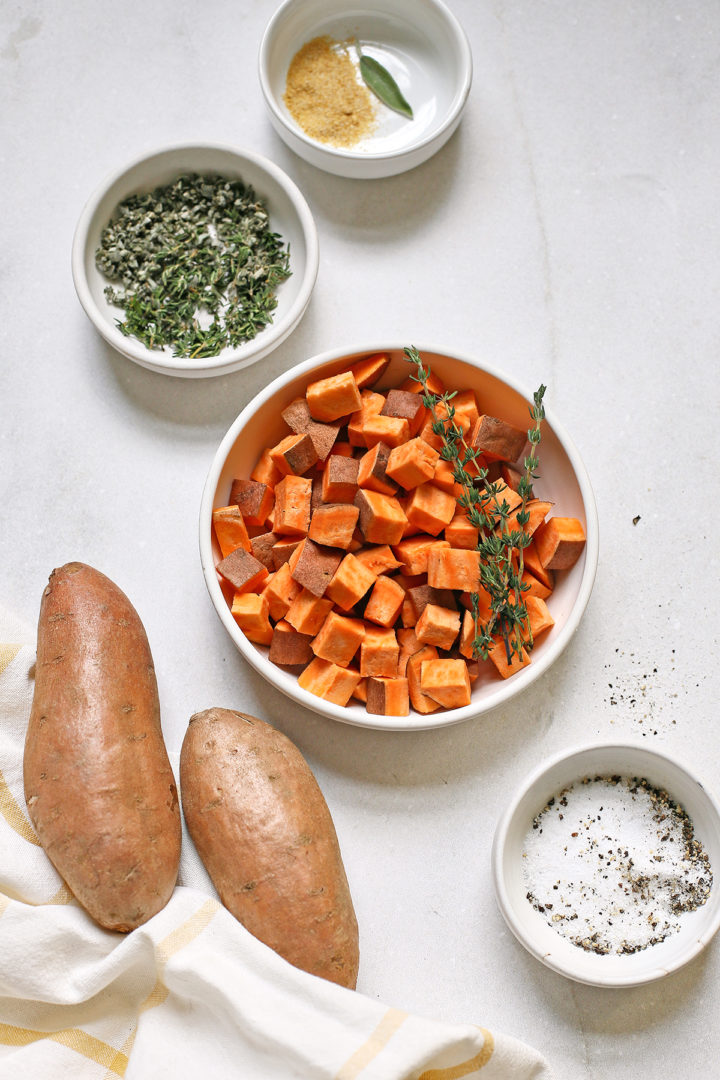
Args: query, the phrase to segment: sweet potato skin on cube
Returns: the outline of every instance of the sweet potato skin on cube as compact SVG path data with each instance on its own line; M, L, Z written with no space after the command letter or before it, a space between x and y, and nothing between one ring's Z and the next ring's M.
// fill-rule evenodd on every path
M214 708L192 716L182 746L180 765L183 810L190 835L225 907L255 936L295 966L350 989L356 986L359 957L358 926L332 817L310 767L296 746L287 737L259 719L231 710Z

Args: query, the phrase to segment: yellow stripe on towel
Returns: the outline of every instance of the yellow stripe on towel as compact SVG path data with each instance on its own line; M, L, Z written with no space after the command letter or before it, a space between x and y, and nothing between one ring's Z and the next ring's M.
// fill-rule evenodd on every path
M19 1047L44 1039L51 1040L72 1050L108 1069L112 1074L122 1077L125 1073L128 1062L127 1056L106 1043L79 1029L68 1029L57 1032L43 1032L0 1023L0 1044Z
M9 666L18 654L22 647L21 645L15 644L6 644L0 644L0 675Z
M494 1051L494 1040L490 1031L481 1028L484 1039L484 1045L480 1052L471 1059L453 1066L427 1070L421 1074L418 1080L458 1080L480 1070L489 1062Z
M13 829L17 833L25 840L35 845L40 846L39 840L18 803L10 791L1 771L0 772L0 813Z
M215 899L208 899L195 913L163 939L156 947L158 974L156 982L148 997L139 1006L139 1014L161 1005L167 999L169 992L163 981L163 969L171 956L193 940L205 929L220 908L220 904ZM138 1021L136 1021L123 1046L123 1051L129 1057L137 1033ZM106 1080L111 1075L107 1073Z
M355 1051L336 1074L334 1080L353 1080L384 1048L408 1016L406 1012L395 1009L389 1009L385 1014L367 1041Z

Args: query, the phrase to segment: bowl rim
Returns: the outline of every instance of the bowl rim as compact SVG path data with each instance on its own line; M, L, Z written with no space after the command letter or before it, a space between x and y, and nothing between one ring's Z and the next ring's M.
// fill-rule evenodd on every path
M156 372L190 376L217 375L229 373L254 363L273 350L287 338L300 320L309 303L317 278L319 267L319 244L317 227L305 197L292 179L276 164L261 154L230 143L198 140L169 143L137 155L105 176L95 188L83 206L75 228L71 250L71 271L77 296L88 318L107 343L122 355ZM102 202L111 188L125 179L142 166L170 155L185 152L219 152L235 159L240 167L245 162L266 173L287 195L297 217L305 244L306 256L297 297L281 320L269 324L266 338L259 345L257 337L231 350L227 350L199 362L188 357L176 357L163 350L150 350L136 339L124 336L99 307L91 291L85 268L85 260L90 233Z
M586 469L574 444L551 410L546 410L546 418L568 457L580 488L586 515L585 563L579 591L570 613L551 650L517 674L518 681L504 681L480 704L476 702L460 708L423 715L412 711L408 717L395 717L367 714L358 719L351 712L305 691L295 682L290 690L274 680L269 680L276 689L311 711L337 721L360 727L392 731L430 730L450 726L482 715L515 697L540 677L562 653L578 627L590 597L597 569L599 548L599 529L596 502ZM386 351L403 351L407 341L377 340L324 351L280 374L251 399L228 429L216 451L205 482L201 500L199 526L199 543L201 564L207 588L216 611L237 648L254 669L266 679L269 660L258 652L239 629L231 614L219 584L212 549L212 512L217 484L227 457L245 423L288 383L319 368L347 357ZM504 383L527 400L532 402L532 395L513 378L459 350L426 342L417 346L419 353L433 353L460 361Z
M648 759L650 772L653 762L660 763L675 773L683 775L698 791L720 826L720 805L710 789L692 768L674 754L650 747L645 743L627 738L622 740L597 740L573 745L545 758L518 783L496 825L491 849L491 872L497 905L509 929L528 952L545 966L572 981L605 988L626 988L643 985L675 972L693 959L703 950L720 928L720 903L703 933L690 939L685 949L670 963L654 963L651 948L641 954L649 960L646 968L622 973L600 971L598 961L603 959L577 949L576 963L567 962L543 951L524 929L516 916L505 877L504 866L508 834L524 801L557 766L570 765L576 758L578 763L577 778L584 776L581 759L598 752L617 756L619 764L613 770L619 775L640 774L634 767L624 771L621 763L623 755L638 754ZM713 867L714 874L720 874L720 868ZM720 876L714 886L720 889Z
M472 84L473 68L472 53L468 38L462 26L443 0L425 0L426 3L439 11L451 32L459 62L452 107L448 112L440 125L425 135L397 150L371 151L358 152L350 148L334 146L314 139L307 135L299 125L290 125L271 89L268 74L268 60L272 35L284 17L288 8L298 5L303 0L284 0L270 19L263 34L258 55L258 73L261 89L266 105L277 123L310 152L324 153L337 160L377 162L396 161L415 156L434 143L446 132L457 124L467 101Z

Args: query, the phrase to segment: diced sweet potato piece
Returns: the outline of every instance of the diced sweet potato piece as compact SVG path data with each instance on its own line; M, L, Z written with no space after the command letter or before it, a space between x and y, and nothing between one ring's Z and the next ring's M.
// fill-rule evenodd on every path
M359 459L357 481L359 487L379 492L383 494L394 495L397 491L397 485L387 475L386 470L391 450L384 442L379 441Z
M272 509L274 500L273 489L266 484L255 481L239 478L232 481L229 503L238 505L246 524L250 525L261 526L265 524Z
M426 382L427 388L430 392L439 396L445 392L445 386L441 379L434 372L430 371ZM399 387L402 391L408 391L414 393L424 393L424 389L422 383L410 375Z
M323 625L312 642L313 653L342 667L347 667L355 655L363 640L365 631L363 620L346 617L332 611L327 616Z
M250 548L252 555L265 565L270 572L273 572L276 568L274 564L273 556L274 546L278 539L278 535L273 532L264 532L252 538L250 542Z
M352 697L364 703L367 701L367 687L368 679L361 677L360 681L357 684L352 693Z
M509 521L512 511L517 510L522 502L521 496L500 479L494 482L493 486L495 494L488 498L484 513L497 525L502 519L501 509Z
M406 594L404 588L393 579L381 574L374 584L364 612L364 619L384 627L392 627L400 612Z
M452 462L439 457L437 461L434 473L432 479L433 484L452 495L457 500L463 493L462 485L454 480L454 466Z
M540 599L546 600L551 594L553 590L549 588L532 573L529 569L524 569L521 579L522 583L528 587L523 593L523 597L531 596L535 596Z
M360 674L365 677L372 677L376 676L394 678L397 674L399 647L394 630L387 628L366 625L365 632L360 649Z
M425 645L422 649L409 657L406 668L410 700L414 709L421 714L426 715L437 711L440 707L438 702L422 692L421 683L422 664L429 660L438 658L437 648Z
M312 539L307 539L297 560L290 570L293 579L317 597L323 597L331 581L343 558L343 552L337 549L323 546L316 543Z
M378 546L361 546L360 550L355 552L356 558L374 574L379 575L400 568L401 564L396 558L389 545L380 545ZM360 533L360 543L363 544L363 539Z
M281 415L294 434L304 434L309 435L314 445L318 460L324 462L332 450L336 442L340 429L340 424L321 423L313 419L310 413L310 409L306 398L298 398L293 401L283 410Z
M452 548L457 549L476 550L479 537L479 531L477 527L472 525L467 516L466 511L459 507L452 520L445 528L444 537Z
M372 677L367 680L367 695L366 702L367 712L374 715L405 716L409 715L409 695L407 678L396 677L392 678Z
M522 648L519 656L515 651L511 655L510 661L508 658L506 645L502 637L498 635L494 640L492 645L488 650L488 657L494 665L499 675L504 679L516 673L530 663L530 655L526 649Z
M467 666L463 659L432 659L422 662L420 687L422 692L446 708L455 708L469 705L471 701L471 689Z
M433 426L436 421L429 411L419 432L419 436L438 452L442 450L443 442L441 435L436 434L433 430ZM461 432L464 436L469 432L471 424L470 419L462 413L454 418L454 424ZM439 402L435 409L437 420L444 422L447 420L447 410Z
M518 468L507 462L502 462L500 468L500 475L509 488L517 492L522 478L522 474Z
M293 599L284 619L295 629L301 633L313 636L318 632L328 614L332 609L332 601L323 597L317 597L307 590L303 588L298 595Z
M451 402L456 414L462 414L468 417L472 425L479 417L479 409L476 396L475 391L471 389L466 389L461 391L456 392Z
M542 523L551 509L554 503L542 500L535 499L527 502L526 507L526 511L529 515L529 521L522 529L528 536L533 536L537 529ZM509 516L506 526L506 531L510 533L521 528L517 521L518 509Z
M410 658L418 652L422 650L424 646L417 639L415 632L414 627L405 628L401 627L396 630L396 635L399 646L398 669L398 676L402 677L406 676L407 665Z
M406 506L406 513L407 519L412 525L433 536L437 536L453 519L457 505L453 496L429 483L424 483L417 487L410 493Z
M262 483L269 487L274 488L275 484L281 479L281 475L271 458L270 453L271 448L265 448L262 453L250 475L251 480Z
M326 503L352 503L358 488L358 477L359 461L353 458L332 454L328 459L322 477L322 500Z
M293 668L304 667L312 661L314 655L311 648L312 636L308 634L301 634L284 620L279 620L274 628L272 639L270 645L269 660L278 666Z
M437 547L449 547L447 540L439 540L433 537L421 535L405 538L393 547L394 553L400 561L403 574L414 575L427 574L429 553Z
M320 544L345 550L349 549L359 517L359 509L350 503L328 503L320 506L313 512L308 535L310 539Z
M407 441L410 435L409 425L406 419L387 416L380 414L370 414L363 423L362 432L365 444L368 448L372 448L377 442L382 441L392 449Z
M269 620L269 606L267 600L262 596L255 593L241 593L235 592L231 607L231 614L240 628L248 639L259 644L270 644L274 632Z
M228 506L216 508L212 513L213 529L223 558L236 548L241 547L247 550L251 550L251 545L244 519L238 505L234 504Z
M460 654L468 659L473 659L474 653L473 645L476 634L475 622L471 611L466 610L463 615L460 638L458 643L458 647Z
M359 409L352 414L348 422L348 439L350 444L355 447L367 447L363 430L364 424L369 417L380 413L385 403L385 396L369 390L362 390L361 395L361 404Z
M502 419L482 414L474 423L468 440L471 447L480 451L486 458L510 462L514 462L519 459L525 447L527 440L527 432L517 428Z
M531 633L534 641L554 625L554 620L545 601L541 598L523 593L523 600L526 606Z
M420 438L413 438L391 450L386 468L386 472L390 479L399 484L407 491L422 484L432 480L439 457L439 453Z
M292 537L278 536L273 547L272 557L275 570L279 569L282 565L288 561L301 543L303 538L298 536Z
M382 410L381 415L393 417L407 420L409 428L409 435L411 439L417 434L425 419L425 409L421 396L408 391L396 389L390 389L388 393Z
M305 669L298 678L298 685L303 689L330 702L342 706L347 705L361 678L360 673L348 668L343 668L317 656Z
M327 588L326 593L327 597L341 609L347 611L357 603L373 585L376 579L376 575L358 560L352 553L348 553L341 562Z
M287 475L277 484L275 490L275 513L273 523L273 531L281 535L300 536L307 535L310 523L312 483L311 478L292 475Z
M446 589L440 590L426 584L410 587L406 593L414 609L416 617L418 620L427 604L432 604L452 610L457 610L457 605L453 591Z
M318 455L314 443L309 434L290 434L281 440L270 452L271 458L277 470L283 475L293 474L298 475L304 475L318 460Z
M361 407L361 397L354 376L350 370L330 377L313 382L307 388L306 397L312 418L317 421L330 422L353 413Z
M268 569L243 548L237 548L217 564L217 570L233 587L237 593L255 592L262 588L263 583L268 576Z
M357 386L361 389L374 385L380 379L390 363L390 356L386 353L377 353L364 358L351 366L350 370L355 378Z
M456 549L438 546L429 551L428 564L428 584L435 588L473 592L477 592L480 586L480 555L476 550Z
M266 580L262 594L268 601L270 617L275 621L284 619L293 601L301 593L301 586L292 578L288 564L284 563L279 570L270 575Z
M385 544L393 545L400 541L407 519L397 498L380 493L358 488L354 501L359 510L359 528L368 543Z
M584 550L586 539L584 528L578 518L552 517L540 525L533 534L534 542L541 565L547 570L567 570L574 565Z
M458 612L432 604L427 604L424 609L415 627L415 633L417 638L421 643L448 650L452 647L460 631L460 616Z
M528 571L551 592L554 587L554 572L542 565L534 539L523 549L523 560L524 568Z

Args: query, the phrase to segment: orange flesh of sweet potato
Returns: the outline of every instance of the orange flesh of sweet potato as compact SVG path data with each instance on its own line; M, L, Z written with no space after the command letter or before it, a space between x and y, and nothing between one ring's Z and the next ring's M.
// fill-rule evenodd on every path
M573 566L584 550L586 539L583 527L579 520L575 518L553 517L538 527L534 535L534 541L540 562L545 570L566 570Z
M463 660L449 659L433 659L421 662L421 675L420 686L423 693L445 708L463 707L469 705L471 700L471 689L467 666Z
M440 706L420 689L420 668L409 663L422 649L440 647L465 666L470 680L477 678L479 664L471 652L476 630L471 614L457 611L458 600L469 610L472 592L479 598L478 623L485 626L491 617L490 598L481 586L477 531L457 502L463 488L454 480L452 463L440 458L441 439L432 432L432 417L412 382L381 392L372 390L389 358L381 354L358 361L349 371L311 385L303 398L296 398L281 414L293 433L263 452L250 481L235 481L233 489L261 524L245 523L252 554L274 576L236 581L241 594L259 595L268 603L270 624L287 621L284 642L295 647L297 634L312 639L317 655L303 674L308 689L329 700L367 697L367 679L408 678L408 693L426 713ZM477 461L497 487L497 500L509 508L505 531L517 531L519 468L494 456L526 441L526 434L497 418L481 415L474 390L464 389L452 397L456 423L466 439L481 442L485 452ZM546 518L553 504L536 498L528 501L527 537L539 531L548 537L544 566L534 542L524 550L523 599L545 601L554 585L551 560L568 558L570 535L555 543ZM330 632L344 623L364 628L365 662L356 673L342 633ZM549 628L548 610L530 605L533 637ZM374 630L408 635L393 640L391 659L383 658ZM372 692L371 707L395 708L391 693L379 682ZM509 669L498 648L491 649L493 663L503 679L521 667L517 660ZM244 600L238 608L246 619L254 617L257 600ZM267 626L248 621L248 636L267 637ZM437 404L437 416L447 416L444 405ZM274 649L278 655L283 641L278 637ZM518 551L512 561L520 567Z
M213 527L221 554L224 557L237 548L241 547L248 551L252 549L244 519L237 504L227 506L218 508L212 511Z
M278 731L254 717L224 709L210 709L192 716L183 742L180 764L183 811L192 839L225 907L256 937L296 967L351 989L356 985L359 958L357 922L332 816L312 772L297 747Z
M307 387L306 396L312 418L317 421L330 422L353 413L361 407L361 396L352 372L348 371L312 383Z
M44 850L85 911L105 929L127 932L140 925L163 908L172 894L178 870L181 838L181 822L176 786L162 735L158 691L151 652L141 620L128 598L109 578L85 564L73 562L53 571L42 598L39 617L35 685L23 759L25 797L30 817Z

